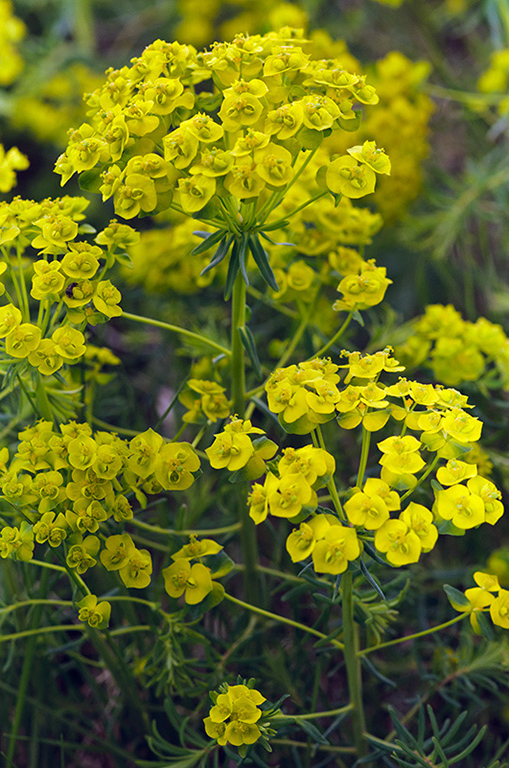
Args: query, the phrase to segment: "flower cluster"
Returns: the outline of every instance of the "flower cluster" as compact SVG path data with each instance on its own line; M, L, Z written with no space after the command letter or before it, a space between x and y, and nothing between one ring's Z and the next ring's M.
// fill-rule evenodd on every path
M127 442L114 434L103 432L93 433L88 424L69 422L56 429L52 422L40 421L19 434L20 442L16 453L9 463L7 449L1 450L0 499L7 501L3 518L17 509L22 520L20 527L3 527L0 536L0 556L29 561L33 553L34 542L55 548L63 547L67 565L81 575L100 562L107 571L117 571L125 586L139 588L147 586L151 581L152 561L149 551L137 548L128 532L108 535L115 523L122 525L134 517L130 498L134 496L142 506L146 506L147 496L167 491L183 491L191 486L201 461L190 444L178 442L165 442L161 436L150 429Z
M376 88L380 101L376 109L369 112L359 130L359 139L374 138L378 144L384 146L391 157L393 170L390 177L383 177L375 194L374 199L386 221L393 220L403 214L408 206L417 196L422 186L422 164L429 151L428 135L430 118L434 108L432 100L422 89L431 67L427 61L412 61L397 51L392 51L369 68L370 80Z
M15 147L12 147L6 151L3 145L0 143L0 192L3 193L9 192L17 183L16 171L25 170L29 164L28 158Z
M192 605L202 602L214 588L213 575L210 568L202 562L202 558L219 553L223 548L211 539L198 540L195 536L191 536L189 543L185 545L177 552L172 555L173 564L162 570L166 591L172 598L177 598L183 595L186 603ZM193 560L197 561L190 565Z
M0 44L1 56L0 79L0 86L8 86L17 79L24 66L23 60L18 50L18 45L26 34L26 27L22 20L17 17L13 14L13 7L10 0L0 0Z
M268 472L263 485L255 483L248 498L249 514L256 524L263 522L269 513L275 517L294 518L303 511L308 513L316 509L318 501L316 491L326 486L335 471L335 460L327 451L310 445L299 449L289 448L285 449L274 471Z
M216 740L219 745L231 744L238 747L254 744L262 735L262 727L261 720L264 712L257 706L267 701L258 690L243 684L239 684L231 686L225 683L220 688L220 694L214 691L210 693L213 704L208 717L204 719L205 730L208 736Z
M478 90L483 94L495 94L499 95L497 110L501 116L506 116L509 111L509 101L507 97L507 89L509 81L509 48L497 50L492 52L488 69L483 72L478 82ZM475 106L483 107L474 100Z
M211 466L215 469L221 469L225 468L232 472L242 471L242 475L247 479L255 479L265 472L266 468L265 462L273 457L277 450L277 445L266 437L263 430L253 426L249 420L244 421L235 415L225 427L223 432L216 434L213 444L205 450ZM250 435L261 435L253 440Z
M399 434L391 435L377 442L379 471L370 468L370 476L362 485L344 490L345 502L333 515L322 508L316 490L331 483L335 468L334 459L322 448L310 445L299 449L286 449L281 458L272 461L264 484L255 484L248 500L251 517L260 524L269 514L300 522L287 539L287 548L294 562L312 557L315 570L322 573L341 573L362 554L364 541L369 543L395 567L415 562L434 547L440 533L458 535L485 522L494 525L504 512L500 492L491 481L479 474L477 464L465 460L480 438L483 423L468 412L467 398L455 390L401 379L389 385L380 381L380 374L401 372L403 368L387 349L372 355L345 353L349 364L340 366L319 359L275 371L266 386L269 409L274 412L287 432L302 434L318 430L320 424L335 418L342 428L349 430L362 425L365 445L369 446L368 436L385 428L389 421L399 428ZM412 501L402 504L418 488L428 496L428 506ZM340 369L346 369L340 382Z
M494 625L504 628L509 630L509 591L501 587L497 576L479 571L472 575L477 586L467 589L464 594L457 590L447 586L446 590L451 604L455 610L469 614L470 623L474 631L478 634L482 633L481 622L483 618L483 614L488 612Z
M485 388L507 388L509 381L509 340L501 326L481 317L474 323L463 319L458 311L451 305L434 304L427 307L425 313L410 324L408 330L411 334L404 343L398 346L396 351L407 367L425 365L430 367L436 379L448 386L454 386L467 381L477 382Z
M109 72L107 82L89 96L91 123L84 123L71 134L67 151L57 161L56 169L64 182L75 172L82 173L97 167L101 174L103 199L113 198L116 213L126 218L168 208L173 198L184 212L192 214L202 210L218 193L242 200L264 197L261 193L285 188L295 175L295 157L301 147L314 149L331 129L340 129L343 122L354 119L353 102L368 104L378 101L373 88L360 76L343 71L338 62L315 62L297 45L274 34L264 36L236 37L233 43L218 44L200 55L193 47L156 41L132 62L132 66ZM351 198L374 191L372 172L365 162L346 155L328 179L334 188ZM203 83L214 81L216 93L203 89Z
M187 381L186 389L178 398L188 410L183 417L184 422L199 424L215 422L219 419L226 419L230 414L230 409L228 400L224 393L226 389L216 382L204 379L196 379L192 378Z
M3 282L1 286L5 303L0 307L0 343L2 359L9 363L17 363L20 373L30 372L37 375L52 376L81 360L86 352L85 328L87 324L102 323L121 314L119 303L121 295L105 274L116 260L125 260L125 247L136 241L137 235L130 227L113 222L95 237L96 245L78 237L95 231L83 222L88 201L79 197L64 197L36 202L18 198L0 204L0 272ZM34 250L38 256L33 259Z

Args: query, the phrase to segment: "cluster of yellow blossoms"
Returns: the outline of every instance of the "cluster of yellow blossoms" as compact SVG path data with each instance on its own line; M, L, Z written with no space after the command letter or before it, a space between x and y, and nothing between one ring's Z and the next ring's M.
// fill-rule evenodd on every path
M103 432L93 433L89 425L72 422L61 424L57 431L52 422L40 421L19 434L20 444L10 463L7 448L1 451L0 500L4 499L2 517L15 516L14 525L4 525L0 533L0 556L23 560L32 559L35 543L64 548L67 565L81 575L100 561L108 571L117 571L125 586L143 588L151 582L152 560L148 550L137 548L128 533L108 535L113 524L123 524L133 518L133 509L129 499L134 496L141 506L146 506L147 496L167 491L182 491L190 487L200 466L200 459L189 443L165 442L161 436L150 429L127 442L114 434ZM212 542L192 542L175 556L181 571L183 561L210 554L222 548ZM11 513L13 508L18 510L22 522L18 525L18 514ZM193 565L191 575L196 576L197 565ZM170 566L169 577L171 584L172 572Z
M10 363L27 361L30 367L44 376L53 375L65 365L74 364L84 356L86 349L84 330L87 323L102 323L121 314L119 303L122 294L104 275L115 261L125 259L125 248L137 240L137 234L129 227L114 221L95 237L96 246L77 238L95 231L83 222L88 200L78 197L63 197L36 202L17 198L10 202L0 203L0 273L3 277L2 292L5 302L0 308L0 341L4 360ZM30 258L35 250L39 259Z
M213 692L209 693L214 703L208 717L204 719L205 730L208 736L216 740L219 745L231 744L238 747L253 744L259 740L268 723L267 718L259 707L266 700L258 690L243 684L231 685L225 683L220 687L221 693Z
M22 20L17 17L13 14L13 8L10 0L0 0L0 86L7 86L16 80L23 68L23 60L18 50L18 45L26 34L26 27Z
M94 171L89 184L99 186L104 200L113 198L116 213L126 218L167 209L173 202L176 208L193 215L207 207L208 217L220 217L236 201L252 201L262 207L270 194L283 191L301 172L295 161L301 150L312 152L333 129L339 130L356 120L355 103L375 104L378 98L363 76L348 73L336 60L312 61L295 31L287 30L280 34L246 37L238 35L232 43L219 43L201 54L190 46L155 41L128 67L109 72L106 83L88 97L90 120L71 133L68 147L55 166L64 183L74 173ZM336 159L327 182L331 190L353 198L374 191L374 174L364 158L346 155ZM374 150L373 161L378 162L380 151Z
M494 525L504 512L500 492L491 481L479 475L477 465L464 460L480 438L482 422L467 412L469 405L465 396L454 390L399 378L397 383L388 385L380 381L381 372L394 373L403 370L388 349L373 355L346 353L348 364L341 366L319 359L277 370L266 385L269 406L287 432L301 434L312 432L318 441L320 424L335 419L344 430L363 426L363 444L369 448L369 435L384 429L390 420L400 425L399 434L388 436L378 442L379 477L371 467L368 479L363 483L368 454L356 486L342 491L346 501L334 514L321 506L316 491L326 486L334 499L334 458L322 447L311 445L283 450L282 456L272 460L263 484L255 482L248 500L250 515L258 525L269 515L286 518L301 524L288 536L287 547L293 561L300 561L312 556L316 572L338 574L361 555L364 546L373 546L391 565L399 566L419 561L420 554L433 548L440 533L458 535L485 522ZM226 460L214 466L235 469L247 461L239 444L233 467ZM419 488L419 502L402 503ZM340 368L346 368L342 383L339 374Z
M8 193L17 183L16 171L25 170L29 165L28 158L15 147L12 147L6 151L3 145L0 143L0 193Z
M494 51L491 55L490 65L488 69L483 73L478 82L478 88L481 93L488 94L498 95L497 111L502 116L506 116L509 111L509 99L507 96L507 92L509 80L509 48ZM474 98L473 102L477 106L482 109L482 103L477 104Z
M431 367L435 379L449 386L459 385L461 382L474 381L485 388L507 388L509 381L509 340L501 326L481 317L474 323L463 320L460 313L451 305L428 305L423 316L409 324L408 328L411 334L403 344L397 346L396 352L408 368L424 365Z
M464 594L446 585L446 591L452 606L458 611L469 614L470 623L477 634L482 634L482 629L480 623L483 614L489 612L493 624L509 630L509 590L502 588L496 575L477 571L472 575L477 586L467 589Z

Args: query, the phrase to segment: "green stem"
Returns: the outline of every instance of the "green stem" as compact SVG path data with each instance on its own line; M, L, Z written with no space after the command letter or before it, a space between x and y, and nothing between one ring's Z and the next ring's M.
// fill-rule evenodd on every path
M470 614L466 613L463 613L446 622L426 630L379 644L357 652L357 656L361 657L375 651L392 646L440 631L466 618Z
M277 715L277 721L286 719L298 721L301 720L306 720L317 719L323 717L332 717L349 712L352 708L352 704L350 703L342 707L326 711L317 712L313 712L301 715Z
M420 486L433 470L436 466L440 459L441 458L437 455L425 471L421 476L414 487L410 489L401 497L401 501L403 501L409 496Z
M35 391L40 414L45 421L54 421L54 416L52 410L41 374L37 371L37 381Z
M258 607L247 603L228 594L225 594L225 599L245 609L265 617L271 620L291 626L328 642L340 650L344 650L344 644L332 638L321 632L303 624L270 612Z
M74 36L77 47L82 54L92 55L95 49L95 44L94 21L92 7L90 0L74 0Z
M222 345L199 334L175 325L130 313L123 312L121 317L148 325L160 328L174 332L190 340L209 347L227 356L231 354L230 350Z
M124 428L109 424L94 416L92 416L91 420L93 424L110 431L128 436L137 436L141 432L138 430Z
M193 536L213 536L232 532L240 528L240 523L235 523L231 525L216 528L204 529L184 529L180 530L164 528L152 525L134 518L128 521L132 525L141 528L156 534L160 534L166 536L170 535Z
M352 707L352 717L353 737L357 759L367 754L367 746L364 735L366 729L362 695L362 683L360 658L358 658L359 649L358 628L354 621L353 580L351 571L347 571L343 574L342 581L343 633L344 645L344 651L350 700Z
M25 704L29 681L31 676L37 639L37 634L32 634L29 638L24 655L18 692L7 754L7 765L12 765L14 760L15 755L18 731L21 723ZM49 574L46 570L43 574L39 587L39 594L43 593L47 590L48 578ZM40 623L42 610L39 605L34 612L33 622L36 626Z
M334 477L333 475L327 484L327 488L336 511L340 519L346 521L347 519L343 509L335 483ZM311 433L314 446L327 451L320 425L317 425L316 429Z
M310 360L314 358L320 357L328 351L341 337L347 328L350 323L353 316L353 312L351 311L336 334L332 337L330 341L314 354Z
M73 602L69 600L38 599L30 599L28 600L12 604L6 607L0 608L0 614L6 614L10 612L19 608L24 607L31 605L35 605L72 606Z
M245 325L246 291L246 287L241 272L239 271L236 278L233 290L232 298L231 321L231 385L233 413L243 418L245 409L245 373L244 350L239 329Z
M270 222L270 227L277 227L278 223L282 225L285 221L289 220L299 212L328 193L328 191L322 191L313 196L293 210L287 214L287 216L283 217L275 222Z
M352 754L356 751L354 747L345 747L333 746L325 744L314 744L312 748L322 751L340 754ZM271 740L271 744L279 744L281 745L307 749L309 748L308 742L301 742L296 740L286 739L279 739L275 738Z
M356 484L358 488L362 489L362 486L364 478L364 474L366 469L369 452L370 445L371 433L363 425L362 436L362 441L361 454Z

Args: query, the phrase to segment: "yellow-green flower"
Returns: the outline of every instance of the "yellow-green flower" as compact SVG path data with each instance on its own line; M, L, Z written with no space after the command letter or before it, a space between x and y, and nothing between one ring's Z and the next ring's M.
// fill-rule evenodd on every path
M326 176L326 183L329 190L336 194L341 194L349 198L359 198L373 192L376 184L376 175L374 171L365 164L358 165L356 159L348 155L344 155L332 161L327 167Z
M9 332L6 338L5 345L7 354L16 358L27 358L30 354L36 350L40 342L42 333L39 327L30 323L22 323Z
M183 595L186 603L194 605L202 601L212 589L213 585L209 568L200 563L196 563L191 566L188 559L181 558L177 558L173 564L162 571L165 582L165 588L168 594L172 597L177 598Z
M144 588L151 582L152 562L151 556L148 550L139 550L135 548L130 553L127 562L119 570L119 574L126 587L131 588Z
M90 594L77 603L79 610L78 619L83 622L87 622L91 626L98 629L102 629L108 626L111 613L111 605L106 601L98 602L97 596Z
M381 552L386 554L387 560L393 565L400 566L416 562L419 560L422 548L421 540L415 531L410 528L403 520L396 520L392 519L386 521L376 532L374 541L376 549Z
M346 527L339 525L331 525L324 533L323 538L316 543L312 555L314 568L317 573L328 573L336 575L342 573L347 569L349 561L353 561L360 555L361 551L360 545L355 528Z
M120 291L112 284L110 280L104 280L99 282L93 295L93 303L97 310L108 317L119 317L122 313L122 309L118 305L122 297Z

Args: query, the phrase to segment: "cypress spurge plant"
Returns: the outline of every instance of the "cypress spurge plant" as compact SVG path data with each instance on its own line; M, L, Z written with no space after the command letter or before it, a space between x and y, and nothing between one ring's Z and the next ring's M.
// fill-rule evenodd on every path
M156 633L154 653L142 659L136 671L165 692L170 735L161 735L156 724L147 744L168 765L218 765L220 747L236 761L276 746L297 725L315 747L336 751L341 764L372 760L365 713L361 661L372 652L437 631L471 615L473 630L480 631L488 610L494 623L506 628L507 593L483 574L474 595L449 592L460 615L422 632L381 642L403 593L386 601L383 582L394 579L389 570L412 565L434 548L440 535L460 535L483 524L495 525L503 511L498 488L467 458L481 437L482 426L464 395L453 389L407 380L390 346L373 354L338 351L351 319L363 322L362 312L381 303L391 282L384 268L364 259L362 249L376 228L372 214L350 202L374 192L377 174L390 174L390 158L371 140L348 147L348 132L359 126L362 105L376 109L377 95L365 78L345 70L336 59L315 60L295 29L261 36L241 36L200 53L190 46L156 41L128 66L109 72L103 86L87 96L90 120L75 129L55 168L65 182L77 172L82 186L112 200L116 215L128 220L171 212L196 220L200 239L189 258L208 258L202 273L216 271L224 277L224 297L231 305L230 346L184 327L122 310L118 289L102 277L115 260L128 261L124 251L138 239L134 229L115 220L89 244L74 241L78 233L95 234L79 223L84 204L78 199L32 203L12 202L5 210L5 244L18 241L17 261L4 252L15 293L0 311L6 357L25 360L10 369L40 420L22 430L13 457L2 451L0 555L68 575L70 600L46 600L75 609L75 618L53 630L86 632L127 700L136 699L136 679L117 646L116 634ZM180 397L187 410L180 429L170 441L151 428L123 440L113 428L94 431L93 391L79 403L53 384L66 359L70 366L87 353L87 325L115 318L159 327L187 341L201 343L228 360L227 387L215 379L191 377ZM241 677L235 685L228 682L228 655L251 640L252 624L231 638L228 627L240 611L316 638L326 661L318 667L310 712L284 715L281 700L267 702L263 683ZM276 367L269 367L249 323L248 289L269 303L276 300L279 287L297 296L296 328ZM215 518L204 528L184 528L180 518L156 526L144 518L164 496L193 499L197 486L217 473L217 493L228 519L214 529ZM272 263L290 233L303 228L312 209L338 250L315 271L304 262L280 272ZM297 584L328 606L317 622L293 619L261 593L261 573ZM311 334L312 355L287 366L314 322L321 289L334 282L340 294L333 308L344 316L328 336ZM256 528L261 524L284 536L289 560L304 567L300 575L259 564ZM320 676L343 658L346 682L344 698L323 712L316 706ZM41 303L33 324L20 247L39 250L30 296ZM184 648L203 645L208 677L196 684L187 671ZM196 622L210 609L222 618L216 641L228 639L231 649L218 659L209 627L201 633ZM329 745L311 720L327 717L347 735L339 745ZM335 218L357 222L356 249L339 246ZM151 618L145 624L122 626L114 611L141 605ZM181 723L173 692L194 710L195 731ZM220 580L236 570L246 572L242 598ZM359 452L352 478L341 460L353 444ZM243 563L234 565L232 537L239 529ZM47 603L45 598L29 598L1 610ZM178 439L189 424L198 426L192 443ZM9 641L37 634L36 629L4 635ZM136 589L149 589L153 599L133 596ZM11 739L11 757L21 720L19 715ZM205 713L205 691L211 690L212 708ZM360 631L360 615L371 633ZM146 711L138 725L147 728Z

